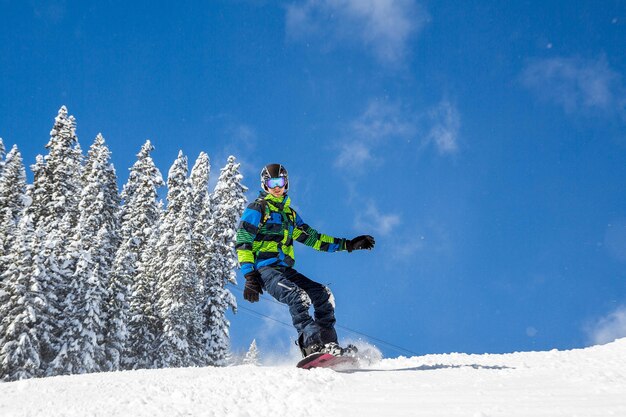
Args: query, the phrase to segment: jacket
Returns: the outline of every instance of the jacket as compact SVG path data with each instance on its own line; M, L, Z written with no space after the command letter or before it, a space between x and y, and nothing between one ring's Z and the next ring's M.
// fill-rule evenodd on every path
M320 233L305 223L296 211L291 208L291 201L288 195L277 198L268 193L262 191L257 199L244 210L238 229L236 239L236 248L238 256L238 260L244 275L254 270L267 266L273 266L292 267L295 263L295 257L293 245L294 240L320 251L333 252L346 250L346 239L334 237Z

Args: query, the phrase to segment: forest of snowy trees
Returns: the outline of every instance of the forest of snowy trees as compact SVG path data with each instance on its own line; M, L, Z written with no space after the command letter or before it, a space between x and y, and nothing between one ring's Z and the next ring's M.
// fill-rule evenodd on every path
M148 140L140 150L121 193L109 150L102 135L98 135L85 157L78 143L75 120L63 106L55 119L45 157L40 155L32 166L33 184L27 184L24 162L16 145L8 153L0 138L0 380L8 381L36 377L132 369L191 366L224 365L229 355L229 324L225 311L236 308L235 299L225 285L235 282L236 257L233 249L236 224L246 204L239 166L232 155L221 172L213 193L209 192L210 160L201 152L189 174L187 158L181 151L169 171L166 184L151 157L152 145ZM158 188L167 185L166 205L158 199Z

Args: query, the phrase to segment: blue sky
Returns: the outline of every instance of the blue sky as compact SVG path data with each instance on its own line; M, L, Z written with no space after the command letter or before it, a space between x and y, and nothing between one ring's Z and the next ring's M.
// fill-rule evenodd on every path
M520 1L413 1L409 0L191 1L180 4L141 2L0 1L0 135L8 148L17 143L28 165L44 150L55 115L62 104L77 118L79 140L85 150L100 131L108 142L122 184L142 143L149 138L155 145L154 159L164 175L181 148L193 161L201 150L210 154L214 180L231 153L240 161L251 201L258 191L258 172L265 163L282 162L290 171L292 200L305 221L325 233L346 238L369 232L378 240L374 252L321 254L302 246L296 248L298 270L331 287L336 297L339 324L419 354L445 352L497 352L580 347L626 334L626 22L626 4L622 1ZM242 350L256 337L262 352L287 350L296 332L245 310L231 318L233 348ZM286 309L268 301L251 305L233 288L241 306L289 323ZM374 341L387 357L408 354ZM355 336L341 327L340 339Z

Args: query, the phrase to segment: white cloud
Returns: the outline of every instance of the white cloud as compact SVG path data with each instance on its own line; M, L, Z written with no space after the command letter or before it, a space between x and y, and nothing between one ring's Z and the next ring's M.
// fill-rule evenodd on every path
M371 101L363 114L347 125L347 132L340 146L340 150L335 161L335 165L341 168L346 168L359 173L370 164L380 164L382 160L374 156L377 148L391 140L400 138L408 140L417 134L417 121L412 119L410 114L403 112L399 106L384 102Z
M356 43L370 51L382 63L395 64L401 62L407 54L409 40L429 22L429 15L413 0L307 0L287 6L286 24L288 36L297 40L322 40L333 45L348 43Z
M372 100L368 105L364 113L346 126L346 132L342 138L335 164L338 168L348 169L357 174L361 173L370 164L379 165L384 163L384 146L391 144L410 143L416 140L424 147L432 144L440 154L452 154L458 150L460 123L461 117L455 105L445 99L425 112L414 111L402 105Z
M429 112L429 116L432 126L426 138L426 143L434 143L440 154L453 153L458 150L458 141L460 125L460 116L456 107L448 101L444 99L435 107Z
M360 172L366 167L368 163L381 164L382 158L373 156L378 148L393 139L404 139L409 140L417 134L417 121L414 116L402 110L400 106L372 100L364 113L347 126L347 131L342 141L338 155L335 161L337 167L349 169L353 171Z
M369 162L373 160L370 147L367 144L356 141L351 141L342 144L337 158L335 162L336 166L355 170L360 170Z
M605 344L626 336L626 306L621 306L606 316L601 318L594 323L588 326L586 330L589 339L592 344Z
M522 81L524 85L543 99L553 102L563 107L567 113L587 113L591 111L624 115L626 102L626 91L622 83L620 74L612 69L604 57L594 60L588 60L577 58L556 57L554 58L535 60L528 64L522 74Z
M355 135L370 141L377 141L393 137L399 137L406 138L415 135L417 128L415 118L406 112L402 110L401 106L379 101L371 101L366 110L359 118L352 123L352 129Z
M369 202L364 213L359 214L355 219L355 228L364 231L363 233L373 233L384 236L389 235L395 227L401 223L399 214L390 213L381 213L380 211L374 202Z

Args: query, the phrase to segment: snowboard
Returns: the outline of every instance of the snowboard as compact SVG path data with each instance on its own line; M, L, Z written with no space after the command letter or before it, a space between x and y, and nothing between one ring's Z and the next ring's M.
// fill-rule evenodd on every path
M358 359L353 356L337 356L327 353L314 353L298 361L297 367L303 369L323 368L338 369L343 369L358 367Z

